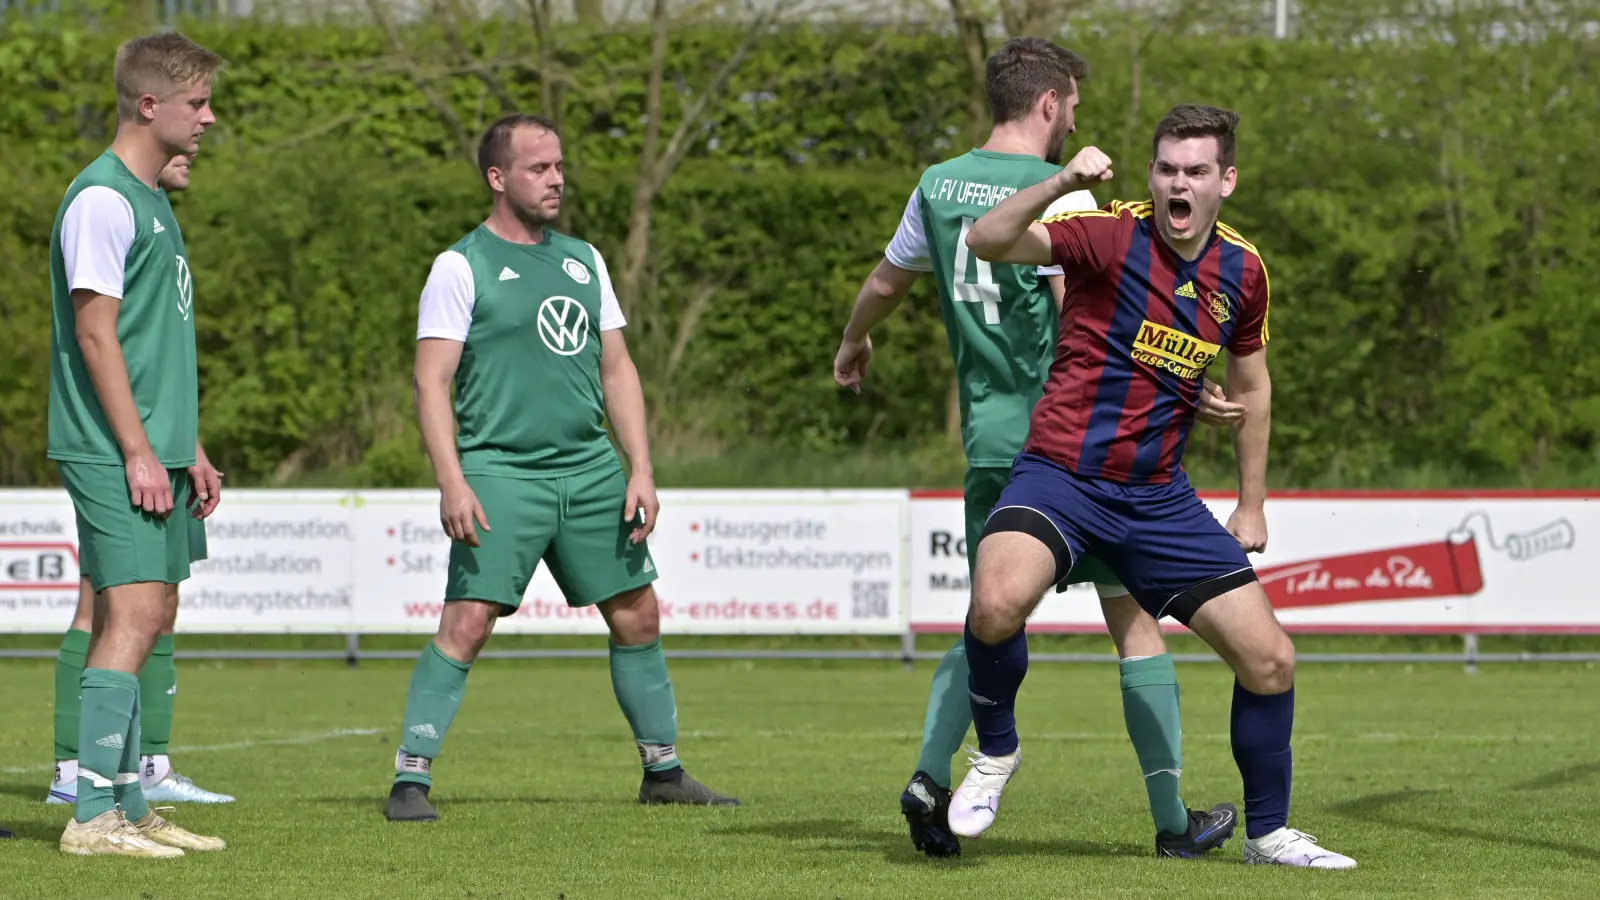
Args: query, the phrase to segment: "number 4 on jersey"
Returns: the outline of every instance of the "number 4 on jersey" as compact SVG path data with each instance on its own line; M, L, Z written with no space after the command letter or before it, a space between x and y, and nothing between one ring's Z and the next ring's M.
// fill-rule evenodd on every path
M982 303L984 322L992 326L1000 323L999 304L1001 297L999 286L994 283L990 262L980 259L975 259L976 283L967 282L967 273L969 252L966 243L968 234L975 221L969 217L963 217L961 229L955 251L952 281L954 300L959 303Z

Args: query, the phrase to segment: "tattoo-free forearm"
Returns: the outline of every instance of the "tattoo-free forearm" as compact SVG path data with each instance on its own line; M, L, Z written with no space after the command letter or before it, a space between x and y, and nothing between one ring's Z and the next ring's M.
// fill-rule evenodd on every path
M79 325L77 338L88 373L97 398L124 456L149 452L151 448L133 397L124 354L116 334L114 320L109 328Z
M849 320L844 331L844 339L848 341L859 341L868 335L871 329L883 321L899 306L917 273L900 270L885 260L878 265L861 286Z
M977 220L968 232L967 247L982 260L1045 265L1051 264L1048 241L1024 241L1031 226L1038 222L1049 206L1065 192L1058 173L1039 183L1010 195Z
M606 372L602 373L602 386L606 410L633 475L653 476L653 470L649 453L646 409L641 384L636 367L630 358L625 357Z
M456 448L457 425L452 408L448 384L429 383L418 381L414 383L415 401L419 426L437 485L442 489L465 482Z
M1264 506L1266 491L1265 484L1271 422L1271 383L1230 398L1245 405L1248 412L1235 432L1235 449L1238 466L1239 502L1240 507L1258 509Z

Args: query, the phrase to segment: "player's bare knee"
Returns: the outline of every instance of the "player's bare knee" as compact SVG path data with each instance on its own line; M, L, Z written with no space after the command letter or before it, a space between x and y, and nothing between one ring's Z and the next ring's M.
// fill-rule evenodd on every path
M479 601L464 600L447 603L434 644L446 655L461 662L469 662L475 659L491 635L500 609L496 604Z
M601 610L610 630L612 641L619 646L636 646L653 642L660 637L660 617L659 604L652 587L647 586L628 591L609 599L601 604Z
M1238 674L1241 684L1252 693L1263 695L1283 694L1293 686L1295 671L1295 651L1291 640L1284 634L1268 648L1250 659Z
M969 614L970 627L975 637L986 643L993 643L1007 638L1021 627L1029 610L1030 602L1015 577L1002 570L992 569L981 573L975 583Z

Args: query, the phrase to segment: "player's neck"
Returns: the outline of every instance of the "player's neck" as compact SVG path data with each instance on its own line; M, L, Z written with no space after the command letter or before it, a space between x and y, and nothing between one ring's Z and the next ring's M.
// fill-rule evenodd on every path
M496 236L510 243L532 245L541 244L545 238L545 226L528 223L520 218L504 204L496 204L485 224L489 231Z
M1021 123L1005 123L994 126L988 139L979 149L989 152L1034 156L1043 159L1045 140L1029 133L1029 129Z
M110 148L135 177L152 189L156 187L159 174L172 158L167 150L151 139L146 130L130 123L121 123Z
M1194 237L1182 241L1174 240L1163 234L1162 239L1178 256L1187 262L1193 262L1203 255L1210 243L1215 230L1216 221L1214 220L1203 229L1197 232Z

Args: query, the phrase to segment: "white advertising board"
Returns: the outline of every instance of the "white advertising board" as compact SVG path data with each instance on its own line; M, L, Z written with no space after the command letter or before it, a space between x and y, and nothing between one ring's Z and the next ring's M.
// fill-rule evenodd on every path
M1600 595L1583 562L1600 554L1600 493L1281 493L1268 500L1269 550L1253 559L1281 620L1294 632L1600 633ZM651 545L664 632L687 634L882 634L960 630L969 593L960 495L875 491L668 491ZM206 525L210 552L183 587L179 630L187 632L423 633L434 630L440 612L450 546L438 524L436 491L230 491ZM76 600L79 569L74 513L64 492L58 490L0 490L0 632L58 632L66 627ZM596 608L568 606L546 568L539 568L518 611L498 624L506 632L602 634L605 628ZM1078 586L1046 597L1029 625L1036 631L1098 631L1103 627L1094 590ZM1221 521L1232 511L1232 498L1207 495L1206 502Z
M650 541L664 633L712 634L899 634L906 629L904 546L907 493L888 491L663 491L661 516ZM231 490L206 524L209 553L181 588L180 632L433 632L440 613L451 546L438 522L438 494L433 491L303 491ZM70 622L79 576L75 521L70 502L62 491L0 491L0 632L61 631ZM517 610L496 626L502 632L604 634L604 622L595 607L569 608L549 571L541 565Z
M1600 632L1600 590L1587 575L1586 559L1600 552L1600 494L1541 492L1467 494L1442 492L1349 493L1287 492L1268 499L1268 550L1251 558L1281 621L1292 631L1342 633L1571 633ZM919 492L911 500L910 599L914 631L959 631L967 608L966 565L960 495ZM1038 631L1097 631L1103 628L1097 595L1088 585L1047 595L1029 623ZM1223 523L1236 505L1232 496L1205 495L1206 504Z

